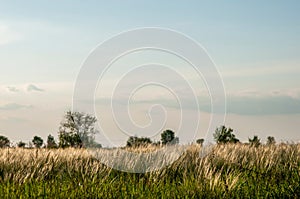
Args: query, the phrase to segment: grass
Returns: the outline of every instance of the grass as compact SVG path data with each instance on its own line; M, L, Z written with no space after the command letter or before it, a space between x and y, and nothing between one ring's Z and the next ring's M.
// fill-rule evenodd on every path
M247 145L237 144L235 145L219 145L213 146L210 152L204 157L198 155L202 147L195 145L191 145L186 152L172 164L160 170L141 174L121 172L107 167L94 158L87 150L81 149L0 149L0 198L300 198L300 144L286 144L267 146L251 147ZM143 151L148 151L144 149L136 149ZM128 159L128 164L132 161Z

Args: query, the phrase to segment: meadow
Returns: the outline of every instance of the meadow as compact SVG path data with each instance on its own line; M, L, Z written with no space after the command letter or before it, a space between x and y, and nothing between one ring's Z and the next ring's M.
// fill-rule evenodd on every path
M0 198L300 198L300 144L263 145L256 147L243 144L213 145L211 149L204 157L199 155L202 149L201 145L190 145L186 152L172 164L160 170L146 173L127 173L108 168L91 155L86 149L76 149L72 148L62 149L36 149L6 148L0 149ZM144 153L145 149L135 149L140 150ZM128 159L128 164L132 160Z

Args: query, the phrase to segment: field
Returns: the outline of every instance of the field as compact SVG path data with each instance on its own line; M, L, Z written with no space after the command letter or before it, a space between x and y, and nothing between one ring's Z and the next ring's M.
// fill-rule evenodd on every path
M0 149L0 198L179 198L296 198L300 198L300 144L286 144L254 147L240 144L226 145L215 145L206 156L198 156L202 146L196 145L191 145L186 153L170 166L160 170L142 174L121 172L107 167L91 156L86 149L17 149L10 148Z

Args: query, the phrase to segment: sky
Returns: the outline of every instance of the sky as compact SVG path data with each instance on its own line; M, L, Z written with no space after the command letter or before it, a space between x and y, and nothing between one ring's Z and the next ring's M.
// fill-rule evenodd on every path
M300 141L300 135L298 126L300 118L300 5L299 1L176 1L77 1L73 0L57 1L13 1L0 1L0 134L8 137L15 142L22 140L27 142L36 134L46 139L48 133L57 137L58 128L65 112L72 108L72 97L77 77L84 62L93 50L101 43L122 32L142 27L155 27L171 29L188 36L203 46L215 64L223 80L227 101L227 110L224 124L233 128L236 136L243 141L257 134L264 142L267 136L273 136L279 141ZM107 105L111 93L119 78L134 66L154 62L169 65L184 75L196 91L201 116L199 128L195 134L178 135L181 141L190 142L195 138L205 137L210 115L209 94L202 79L195 76L189 65L178 58L166 53L153 51L131 53L114 63L103 80L104 85L98 87L96 94L95 113L106 135L98 141L105 146L116 146L124 144L129 135L148 136L159 141L159 130L154 133L136 132L121 132L112 120L111 111ZM158 86L148 86L138 91L134 96L130 106L123 101L119 103L116 112L122 118L124 107L130 109L134 123L144 126L161 120L161 115L166 116L166 121L160 129L172 128L176 133L180 119L180 108L169 91ZM134 76L123 87L129 86L145 76L156 77L158 73L142 71ZM184 108L191 123L199 119L192 117L199 109L191 105ZM173 82L172 86L183 90L181 82L166 75L165 78ZM157 109L151 109L151 104L160 104L165 107L166 115ZM149 107L152 116L149 120ZM214 132L208 132L210 136Z

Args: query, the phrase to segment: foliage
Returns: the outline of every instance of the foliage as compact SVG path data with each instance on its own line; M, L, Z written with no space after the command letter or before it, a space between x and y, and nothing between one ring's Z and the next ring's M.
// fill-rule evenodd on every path
M267 139L267 145L272 145L276 144L275 138L272 136L268 136Z
M166 144L178 144L179 142L179 138L177 137L175 137L175 133L171 130L168 129L164 131L163 132L161 135L161 143L165 145Z
M34 147L39 148L43 145L43 139L42 138L38 136L34 136L33 141L32 139L32 143L36 146Z
M26 143L22 141L20 141L17 143L17 147L22 148L24 148L26 145Z
M11 146L10 145L10 142L8 138L4 136L0 135L0 148L7 147Z
M134 136L130 136L128 140L127 139L127 143L126 146L129 147L139 147L144 146L144 147L152 143L151 139L146 137L140 137Z
M54 138L50 133L47 138L47 148L57 148L57 145Z
M259 137L255 135L252 139L248 138L248 140L251 146L258 147L261 143L259 138L257 138Z
M96 119L95 117L88 114L83 113L79 112L75 112L67 111L62 122L61 123L58 134L59 136L59 146L64 148L65 147L83 147L81 146L87 147L93 145L94 147L95 143L95 135L97 132L95 128Z
M198 139L196 141L197 144L202 145L203 145L204 141L204 139L202 138Z
M257 148L246 145L227 144L213 146L206 156L199 156L199 152L203 148L198 145L189 146L188 150L174 163L154 172L142 173L128 173L115 170L107 167L98 160L92 157L88 150L71 148L67 149L0 149L0 198L299 198L300 192L300 144L286 144L270 146L266 145ZM132 157L124 157L124 162L132 165Z
M235 143L239 142L239 138L238 140L233 133L233 129L229 128L226 128L223 124L222 126L216 129L214 134L213 135L215 140L218 144L223 143L221 144L230 143Z

